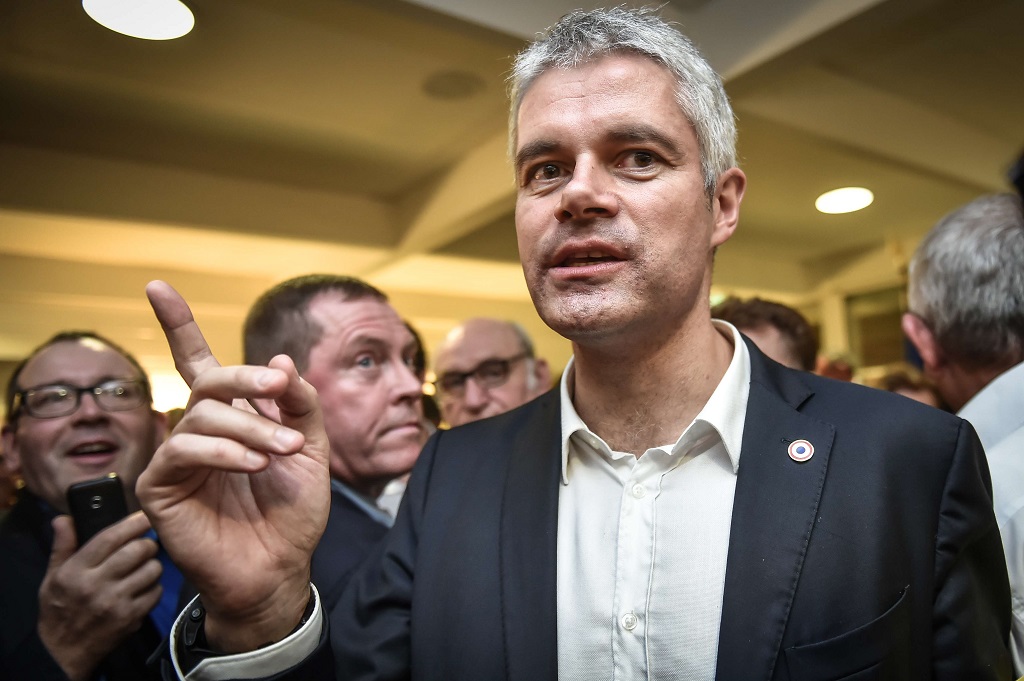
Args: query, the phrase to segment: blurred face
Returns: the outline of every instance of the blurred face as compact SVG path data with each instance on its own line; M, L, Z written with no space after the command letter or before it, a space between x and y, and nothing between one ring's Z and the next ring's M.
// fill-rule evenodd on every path
M318 390L331 451L331 474L368 496L376 496L388 481L410 471L425 439L420 398L422 386L412 369L416 346L415 339L389 304L374 300L345 301L335 294L316 297L309 306L309 314L323 329L322 339L311 349L307 370L302 376Z
M444 420L453 426L504 413L536 397L547 389L549 380L546 366L539 360L525 357L521 340L507 324L494 320L481 319L468 322L451 333L437 355L434 371L443 387L445 376L458 375L465 379L459 389L439 391L439 404ZM488 380L488 376L465 375L478 371L486 373L491 363L515 359L509 363L507 378L499 385L492 385L497 379Z
M78 409L68 415L52 418L36 418L21 412L12 428L4 433L5 450L12 469L21 473L27 488L59 511L67 513L66 490L71 484L100 477L112 472L116 472L124 484L130 509L138 508L134 493L135 483L164 435L163 415L153 411L147 403L126 411L106 411L98 405L93 394L81 395ZM138 373L122 355L98 341L85 339L80 341L63 342L47 347L29 361L19 377L18 386L22 390L57 384L79 387L91 387L108 380L139 378Z
M756 328L741 328L740 331L751 339L758 348L771 359L787 367L803 371L803 367L783 335L776 327L767 324Z
M518 117L516 226L524 273L536 307L547 324L570 340L598 343L613 339L658 342L662 331L672 332L707 308L713 250L733 232L746 179L737 168L722 174L711 201L704 191L698 145L693 128L676 103L674 79L666 69L645 58L633 55L610 55L572 70L551 69L539 77L526 93Z

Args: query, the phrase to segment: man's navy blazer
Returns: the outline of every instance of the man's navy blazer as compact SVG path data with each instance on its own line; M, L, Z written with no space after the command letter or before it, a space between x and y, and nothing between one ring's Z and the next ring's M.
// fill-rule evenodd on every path
M720 681L917 679L970 680L1012 678L1008 654L1009 594L1000 539L991 507L991 486L981 445L968 422L896 395L786 369L768 360L750 343L752 377L734 503L719 640L717 677ZM337 679L371 679L557 681L556 588L556 537L560 464L560 403L557 389L512 412L435 435L419 458L393 531L352 582L330 617L330 646L324 645L294 675L306 679L328 665L332 647ZM799 438L814 444L814 456L800 464L788 456L788 444Z
M385 535L388 528L359 507L342 492L331 489L331 504L326 528L312 556L311 563L311 576L318 589L323 607L329 610L336 603L352 575Z

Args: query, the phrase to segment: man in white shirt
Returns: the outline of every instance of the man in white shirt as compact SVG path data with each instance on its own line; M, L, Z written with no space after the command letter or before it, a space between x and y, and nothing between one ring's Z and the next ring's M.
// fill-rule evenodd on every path
M1006 556L1012 594L1013 619L1011 649L1017 676L1024 673L1024 221L1020 197L1009 193L981 197L945 216L922 241L911 260L909 272L909 312L903 316L903 328L921 356L925 374L932 379L949 405L974 425L985 448L992 479L994 507Z
M184 614L172 639L173 670L192 679L261 677L283 670L285 678L322 678L333 666L338 679L752 679L998 679L1008 677L1009 595L983 455L969 423L885 393L785 369L743 342L731 326L710 320L709 293L714 252L735 231L747 178L735 165L735 122L720 80L687 39L648 11L619 8L569 14L518 57L513 75L512 144L517 185L516 224L525 277L541 318L573 343L574 358L558 389L508 413L434 435L417 462L399 515L381 550L353 581L323 628L324 615L308 586L308 557L326 504L317 491L326 455L315 398L287 360L276 357L266 369L215 366L183 301L160 283L148 289L199 409L211 402L209 421L194 419L161 449L139 487L147 510L205 600ZM281 424L222 404L228 398L272 397L283 407ZM226 484L240 492L230 505L211 510L208 498ZM217 543L195 535L197 522L216 530ZM251 510L252 523L236 523L235 506Z

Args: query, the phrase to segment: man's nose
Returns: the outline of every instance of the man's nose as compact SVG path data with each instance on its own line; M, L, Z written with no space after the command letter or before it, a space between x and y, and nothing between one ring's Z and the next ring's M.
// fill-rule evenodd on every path
M102 418L106 416L106 412L98 403L96 395L90 391L81 393L79 399L78 406L72 414L73 418L84 420L90 420L98 418Z
M582 157L574 168L572 176L561 190L560 199L555 211L555 217L560 223L572 220L583 220L598 217L609 217L617 212L617 200L612 188L613 179L606 168L595 160Z
M490 399L490 395L488 389L480 385L475 376L469 376L465 383L465 391L463 399L464 404L467 409L476 410L481 409L489 403Z
M395 389L396 393L400 399L414 398L418 399L422 393L423 383L413 370L413 369L404 363L399 363L399 367L395 374Z

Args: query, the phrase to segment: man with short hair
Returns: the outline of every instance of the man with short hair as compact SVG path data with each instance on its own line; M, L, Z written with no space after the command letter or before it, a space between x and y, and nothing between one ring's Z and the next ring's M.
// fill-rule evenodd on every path
M305 580L307 531L324 513L316 497L274 507L281 496L261 487L240 501L273 507L247 524L233 522L233 506L214 510L198 501L225 482L243 486L270 471L313 476L324 457L314 397L285 361L258 372L189 359L206 354L183 300L158 283L148 290L194 393L194 407L225 397L273 396L288 416L279 423L242 412L174 433L140 482L147 508L200 585L206 613L173 641L179 660L202 658L202 674L226 663L199 653L185 635L190 627L239 665L259 660L258 674L312 679L334 667L336 679L480 680L661 679L1008 679L1009 591L983 454L970 423L894 395L778 367L726 323L712 322L709 301L714 253L736 230L746 177L736 166L734 117L719 78L684 36L648 11L621 8L570 13L518 57L513 72L512 142L517 187L516 230L526 282L542 320L573 343L574 355L557 389L511 412L434 434L419 458L394 527L322 626L323 613ZM186 530L195 521L219 527L223 542L196 544ZM230 550L258 538L265 550L249 552L244 580ZM215 589L226 573L234 579L230 596ZM286 657L252 651L268 640ZM266 454L251 458L244 443Z
M487 318L475 318L466 321L450 331L436 353L435 366L436 382L443 419L452 427L506 412L539 396L550 388L550 373L546 360L535 357L532 341L522 327L513 322Z
M326 529L312 558L312 574L326 607L335 603L352 572L386 532L393 519L376 503L388 482L410 471L426 438L422 415L422 382L415 374L415 358L420 349L418 341L388 302L385 294L367 283L352 277L319 274L296 277L275 286L260 297L249 312L244 327L244 352L246 364L267 365L275 355L288 355L294 362L300 376L317 389L330 448L331 508ZM277 409L271 400L261 403L269 412Z
M814 371L818 346L813 329L800 312L783 304L755 297L744 300L734 297L730 297L712 307L711 314L713 318L729 322L749 338L770 358L790 368L806 371Z
M974 425L984 446L992 478L994 508L1004 546L1013 597L1012 651L1017 675L1024 673L1024 220L1020 196L1007 193L980 197L943 217L924 238L909 264L908 311L902 318L903 329L922 359L924 372L951 408Z
M112 342L92 332L69 332L58 334L37 348L16 368L7 387L3 445L8 464L22 476L25 484L15 505L0 527L0 677L7 679L135 680L158 676L144 665L148 656L168 633L176 613L181 576L148 534L149 522L140 511L135 491L136 481L164 436L164 415L152 409L149 381L136 359ZM132 514L83 544L76 540L65 494L72 484L105 476L115 472L123 483L127 505Z

